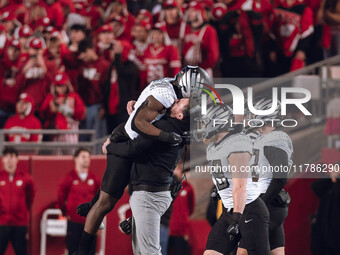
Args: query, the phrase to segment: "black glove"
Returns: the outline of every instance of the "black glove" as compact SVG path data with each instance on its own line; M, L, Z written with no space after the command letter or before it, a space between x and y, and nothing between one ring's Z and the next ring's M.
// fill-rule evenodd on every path
M77 206L77 214L78 214L83 217L87 217L88 212L91 210L92 206L93 206L91 202L87 203L84 203Z
M180 192L182 188L182 181L177 178L178 177L173 176L173 179L171 183L170 182L170 187L171 195L172 199L175 199L178 195L179 191Z
M235 239L237 240L241 238L241 236L239 228L239 221L242 215L243 214L239 213L233 212L231 216L232 218L232 222L229 226L227 230L227 232L230 236L230 240L234 240Z
M132 229L132 217L129 217L129 218L121 222L119 225L123 232L128 235L131 233Z
M211 199L216 202L221 199L221 198L215 186L214 189L212 191L211 195Z
M160 141L168 143L172 146L176 146L181 144L182 140L181 136L179 134L172 132L170 133L162 131L161 132L158 138L159 138Z
M190 131L185 131L181 136L182 139L184 144L187 145L189 145L191 141Z

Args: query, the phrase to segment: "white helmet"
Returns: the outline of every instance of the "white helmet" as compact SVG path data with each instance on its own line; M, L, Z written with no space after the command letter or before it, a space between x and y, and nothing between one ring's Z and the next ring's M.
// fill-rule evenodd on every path
M208 74L203 68L196 66L186 66L176 75L174 79L175 80L173 83L180 88L182 96L185 98L189 98L198 99L201 95L204 84L211 86L213 85L212 81Z

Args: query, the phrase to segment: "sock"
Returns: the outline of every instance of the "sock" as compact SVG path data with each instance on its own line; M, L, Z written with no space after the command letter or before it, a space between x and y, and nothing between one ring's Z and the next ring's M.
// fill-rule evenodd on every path
M79 247L79 252L82 254L89 254L89 253L94 242L93 242L96 236L94 235L92 235L84 231L83 232L80 240Z

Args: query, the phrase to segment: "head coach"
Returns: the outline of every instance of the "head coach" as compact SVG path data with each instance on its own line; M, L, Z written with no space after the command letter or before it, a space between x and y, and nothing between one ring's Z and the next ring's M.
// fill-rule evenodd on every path
M183 145L172 146L163 142L138 136L136 139L125 142L117 143L109 143L106 147L107 153L122 157L127 157L133 161L130 177L132 192L130 199L130 205L133 213L132 226L132 243L134 254L156 255L161 254L160 241L160 218L170 205L172 201L170 190L173 172L178 162ZM181 134L190 129L189 104L189 98L177 100L168 113L162 119L152 124L156 127L167 132L174 132Z

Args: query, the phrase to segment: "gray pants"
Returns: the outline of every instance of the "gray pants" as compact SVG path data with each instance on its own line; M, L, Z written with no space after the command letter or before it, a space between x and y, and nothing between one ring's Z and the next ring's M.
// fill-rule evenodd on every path
M132 246L134 255L161 255L160 238L160 221L161 217L169 207L171 203L172 199L169 191L157 192L134 191L130 198L130 204L133 216L132 225Z

